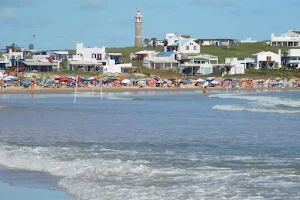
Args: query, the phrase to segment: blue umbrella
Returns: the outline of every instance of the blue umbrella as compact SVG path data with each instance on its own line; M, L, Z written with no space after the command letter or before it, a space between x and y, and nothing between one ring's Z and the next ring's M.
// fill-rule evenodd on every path
M54 82L54 80L50 79L48 80L46 80L45 84L53 84Z
M24 80L20 82L24 85L29 85L30 83L30 81L28 80Z
M131 81L129 82L133 82L132 83L137 81L137 79L133 78L129 80Z

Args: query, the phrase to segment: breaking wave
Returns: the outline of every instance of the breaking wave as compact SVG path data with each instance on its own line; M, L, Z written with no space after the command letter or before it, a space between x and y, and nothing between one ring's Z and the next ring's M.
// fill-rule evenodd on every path
M231 111L243 111L254 112L271 113L289 114L300 114L300 110L292 110L274 109L269 109L257 108L248 106L234 105L217 105L212 108L212 109L216 110Z
M236 95L220 94L216 94L214 95L210 95L211 98L218 98L233 99L237 99L253 101L255 104L260 105L266 107L283 106L295 108L300 108L300 101L286 98L275 97L265 96L252 96Z
M242 105L239 104L231 105L217 105L212 108L212 109L216 110L233 111L240 111L257 112L270 113L291 114L300 114L300 102L299 100L291 99L283 97L259 96L239 95L219 94L210 95L211 98L234 99L247 100L250 102Z
M104 97L104 99L111 100L126 100L124 101L128 100L127 101L133 100L137 100L137 98L125 97L115 97L111 96L113 97Z

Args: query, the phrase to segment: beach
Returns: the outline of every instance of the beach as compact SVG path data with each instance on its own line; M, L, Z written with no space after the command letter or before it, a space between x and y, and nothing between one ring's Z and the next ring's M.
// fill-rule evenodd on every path
M102 92L116 93L123 92L143 92L152 91L171 92L175 92L182 91L180 92L189 91L203 91L203 87L189 85L184 88L178 88L156 87L146 87L142 88L136 87L104 87L102 88ZM36 87L34 91L34 94L68 94L75 93L75 89L73 88L50 88ZM31 90L27 88L21 87L8 87L10 88L5 88L1 90L0 89L0 94L31 94ZM101 92L101 88L99 86L94 88L77 88L77 92L81 92L90 93L92 92L99 93ZM276 88L276 90L299 90L300 88L298 87L287 87L283 88ZM215 87L214 89L213 87L209 89L212 90L223 91L227 91L227 88ZM239 88L241 89L233 88L228 88L229 91L248 90L245 88ZM249 91L262 90L261 88L257 87L256 87ZM262 89L265 90L269 90L271 89L265 88Z
M163 92L144 91L138 92L104 92L102 102L98 92L93 97L90 93L80 92L75 105L73 102L74 94L37 94L33 100L29 94L10 94L0 95L0 120L2 124L0 131L0 165L7 169L0 177L4 183L15 179L24 180L24 175L29 171L33 172L29 179L27 174L24 182L18 181L19 186L30 188L42 180L54 180L50 183L42 181L44 187L29 191L38 195L40 190L63 190L78 199L101 200L135 199L156 200L191 199L195 200L210 199L296 199L300 198L299 175L299 129L298 124L300 117L299 91L280 90L282 91L228 91L211 91L210 96L203 96L201 91ZM0 185L0 189L6 190L7 185ZM18 174L9 170L10 169L18 170ZM52 178L43 178L45 173ZM9 180L4 177L16 177Z

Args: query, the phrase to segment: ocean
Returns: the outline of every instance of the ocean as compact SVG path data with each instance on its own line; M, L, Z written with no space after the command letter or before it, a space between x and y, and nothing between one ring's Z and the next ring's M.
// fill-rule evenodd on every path
M34 99L27 95L0 95L0 166L6 173L0 173L0 181L24 187L37 187L51 190L58 188L69 193L75 198L85 200L217 200L224 199L240 200L281 199L290 200L300 199L300 91L258 91L254 92L215 92L206 97L199 92L150 92L128 93L104 93L102 102L99 94L82 93L77 96L76 104L73 103L73 94L51 95L36 95ZM32 174L24 176L26 172Z

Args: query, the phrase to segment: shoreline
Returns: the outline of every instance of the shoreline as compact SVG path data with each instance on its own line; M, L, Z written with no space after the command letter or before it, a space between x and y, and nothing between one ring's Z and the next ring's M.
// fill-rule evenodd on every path
M102 91L104 93L111 93L134 92L136 93L141 92L153 92L151 91L160 92L178 92L197 91L202 92L204 88L200 87L196 87L178 88L165 88L149 87L145 88L131 87L114 87L110 88L103 88ZM34 94L72 94L76 91L75 90L74 88L36 88L34 92ZM27 94L31 95L31 90L27 88L17 87L13 88L4 88L0 91L0 95L3 94ZM80 93L90 93L94 90L91 88L77 88L77 92ZM300 88L288 87L290 88L276 88L277 91L296 90L300 90ZM227 91L227 88L209 88L213 91ZM96 93L100 93L102 88L98 87L94 89L95 94ZM239 91L238 89L234 88L229 88L228 91ZM249 92L254 91L261 90L261 88L254 88ZM250 91L244 88L241 88L240 91ZM266 88L265 88L261 91L273 91Z
M38 200L42 199L47 200L54 200L52 199L61 200L74 200L75 198L67 193L67 192L61 190L57 190L39 189L27 187L22 187L14 185L1 181L0 182L0 193L3 194L3 198L6 199L25 199Z
M58 186L58 182L60 179L60 177L54 176L48 173L43 172L39 171L30 171L23 169L19 169L9 168L1 165L0 170L0 177L1 175L0 184L0 191L6 188L13 191L18 190L22 192L29 199L33 199L28 196L29 195L40 197L36 199L46 199L51 198L49 200L53 197L56 197L61 200L67 200L76 199L76 197L71 194L65 189ZM13 193L8 193L10 197L14 195Z

